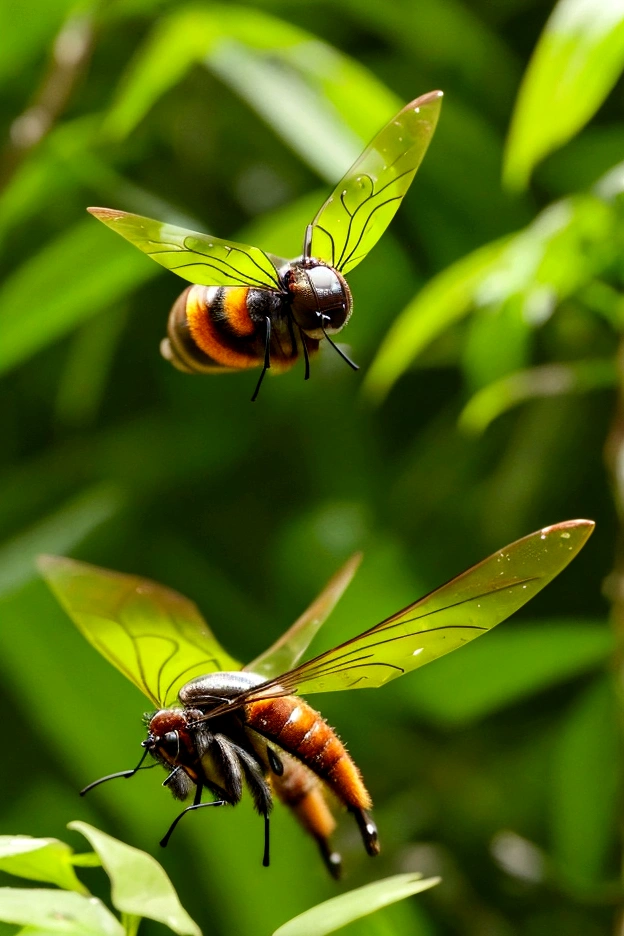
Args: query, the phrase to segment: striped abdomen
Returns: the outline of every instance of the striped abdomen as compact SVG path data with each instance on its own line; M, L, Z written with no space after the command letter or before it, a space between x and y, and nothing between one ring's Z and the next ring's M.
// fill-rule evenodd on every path
M301 761L321 779L347 807L355 811L369 809L371 801L358 769L335 733L318 712L311 708L304 700L289 696L280 698L258 701L244 707L245 724Z
M281 752L283 771L281 775L271 774L271 783L280 800L290 808L305 831L316 840L325 863L333 878L341 877L341 856L332 846L330 838L336 827L336 823L324 796L321 782L308 768L298 761Z
M318 349L318 341L302 336L292 320L285 297L275 291L245 287L210 287L192 285L183 292L172 308L168 323L168 336L161 344L161 353L179 369L187 372L206 373L244 369L263 365L268 317L271 323L270 357L272 366L277 370L286 370L295 363L302 349L301 341L305 339L309 354Z

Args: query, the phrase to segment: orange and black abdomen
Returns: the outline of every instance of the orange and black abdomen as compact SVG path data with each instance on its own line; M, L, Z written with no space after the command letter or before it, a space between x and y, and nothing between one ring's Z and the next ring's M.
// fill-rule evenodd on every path
M335 733L322 717L302 699L288 696L282 698L262 700L245 706L244 711L245 723L254 730L300 760L324 782L346 806L354 810L365 810L370 807L371 801L358 769Z
M161 344L162 355L181 370L193 373L209 373L245 369L262 365L264 361L267 323L270 318L271 328L270 358L272 366L277 370L286 370L295 363L300 353L302 339L289 313L284 296L275 291L244 286L238 287L211 287L192 285L183 292L172 308L168 323L168 337ZM316 350L319 342L306 338L309 354Z

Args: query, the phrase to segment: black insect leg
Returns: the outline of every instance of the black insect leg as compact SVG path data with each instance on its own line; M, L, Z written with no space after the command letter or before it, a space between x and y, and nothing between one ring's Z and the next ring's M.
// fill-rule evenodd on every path
M318 844L324 863L333 879L338 880L342 877L342 859L341 854L331 848L329 840L325 839L318 839Z
M215 806L221 806L226 805L226 800L217 800L206 803L201 803L201 798L203 787L201 784L197 786L193 804L182 811L174 820L163 838L160 842L161 847L166 847L173 832L179 822L184 815L189 812L201 808Z
M371 856L375 856L379 854L380 850L377 828L375 823L372 818L365 810L353 808L352 811L358 825L366 851Z
M355 371L359 370L359 366L354 362L342 351L338 345L334 343L323 327L322 328L323 334L329 343L347 364Z
M144 767L142 765L149 751L146 749L137 766L133 769L114 773L101 778L88 785L80 791L80 796L83 796L91 790L101 784L110 780L118 778L129 778L135 775L140 769L149 769L158 766L156 763L148 765Z
M265 349L264 362L262 370L254 392L250 401L255 402L257 397L264 377L266 372L271 366L270 359L271 319L267 316L265 318L266 326Z

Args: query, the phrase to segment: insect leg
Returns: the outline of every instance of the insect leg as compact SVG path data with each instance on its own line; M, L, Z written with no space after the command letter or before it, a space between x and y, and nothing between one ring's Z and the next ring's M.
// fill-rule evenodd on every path
M206 807L227 805L225 800L217 800L206 803L201 803L201 798L203 787L200 783L197 787L193 804L182 811L175 819L160 842L161 847L166 847L173 832L179 822L184 815L191 811Z
M265 350L264 362L262 370L251 400L253 403L257 397L266 371L271 367L270 358L271 319L267 316L265 317L266 327Z
M333 879L338 880L342 877L342 859L341 854L332 849L328 840L324 839L318 839L317 841L322 858L329 872Z
M342 351L338 345L334 343L323 327L321 325L321 329L325 337L329 343L349 366L356 371L359 370L359 366L354 362Z
M371 816L363 809L352 808L351 810L357 822L367 853L371 856L375 856L379 854L380 850L378 839L378 834L376 825Z

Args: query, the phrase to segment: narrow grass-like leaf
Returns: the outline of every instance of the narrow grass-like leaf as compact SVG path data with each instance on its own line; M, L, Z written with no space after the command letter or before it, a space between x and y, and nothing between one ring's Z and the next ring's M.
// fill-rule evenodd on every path
M105 131L116 137L126 136L163 94L181 80L193 64L201 61L246 100L287 141L303 160L329 181L335 182L359 154L362 147L379 128L404 103L363 66L311 34L263 11L217 4L205 9L186 5L160 21L128 69L105 123Z
M286 923L275 931L273 936L325 936L336 931L349 924L391 904L429 889L441 881L436 877L424 879L418 874L400 874L356 889L321 903Z
M49 889L25 888L0 888L0 920L24 926L32 927L51 936L58 933L67 936L124 936L124 929L116 918L99 899L72 892Z
M81 821L73 821L67 827L83 834L101 858L102 864L111 881L111 900L114 906L124 914L152 919L165 924L176 933L186 936L201 936L201 931L182 907L171 882L160 864L148 854L116 839Z
M483 433L496 418L516 406L531 399L551 396L584 393L617 385L618 376L616 362L610 358L606 359L581 361L568 364L552 364L513 373L481 389L468 402L459 417L459 427L467 433L475 435Z
M17 836L0 836L0 870L16 876L32 880L54 884L61 888L85 894L88 890L77 877L73 869L73 852L68 844L53 838L38 838L19 835Z
M71 552L79 542L95 529L114 515L122 504L119 491L107 484L95 486L73 498L29 529L0 545L0 596L7 594L24 584L36 575L34 560L37 555L43 552Z
M603 676L575 701L561 729L554 753L551 811L553 855L559 875L574 888L590 888L600 883L608 865L608 858L616 846L622 773L622 753L619 735L616 696L610 680Z
M503 239L480 248L453 264L435 277L417 294L396 319L381 346L366 376L363 386L363 393L371 402L380 403L417 355L432 341L451 325L467 314L472 307L475 291L486 274L491 271L505 249L508 239Z
M131 250L119 239L111 237L101 225L94 224L92 218L86 218L62 234L29 259L5 280L0 290L0 373L12 368L89 317L113 305L143 282L156 275L159 269L137 252ZM32 292L36 283L36 295Z
M590 3L585 0L559 0L545 27L524 78L518 98L509 135L504 171L505 184L513 190L526 187L533 168L545 155L563 144L582 128L599 107L615 83L624 65L624 3L620 0L603 0L599 3Z
M425 346L474 307L493 308L512 300L519 304L521 315L535 328L550 316L560 301L585 285L612 262L617 254L616 215L609 205L591 194L563 200L547 207L532 224L512 237L490 243L452 265L432 279L396 319L371 366L362 389L370 401L381 402L393 384Z

